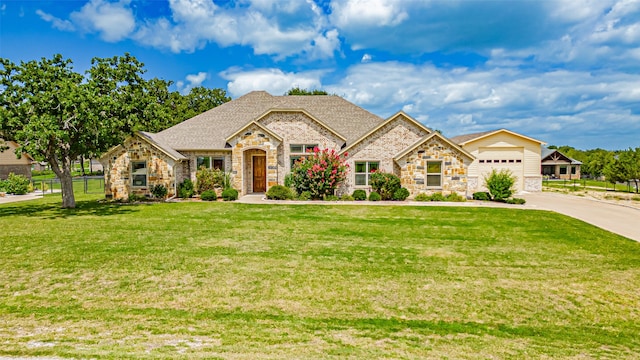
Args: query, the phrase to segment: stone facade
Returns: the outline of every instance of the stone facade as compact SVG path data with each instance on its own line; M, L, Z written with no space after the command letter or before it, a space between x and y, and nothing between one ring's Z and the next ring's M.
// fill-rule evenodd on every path
M267 189L271 186L278 184L279 179L278 168L278 149L281 144L280 140L269 134L255 124L247 127L231 140L229 142L232 147L231 162L232 160L232 181L233 187L239 191L240 195L244 195L253 192L253 179L252 162L254 156L266 156L266 181Z
M463 196L470 196L467 193L468 182L467 175L468 166L473 160L439 138L434 136L397 160L398 165L400 169L400 177L402 185L410 191L410 197L423 193L430 194L436 192L441 192L446 195L455 192ZM441 163L441 186L427 186L427 162L436 161Z
M206 157L219 158L224 160L224 172L232 172L232 152L230 148L229 151L213 151L207 150L195 151L180 151L181 154L188 158L188 160L184 162L183 168L185 169L184 174L190 178L196 184L197 160L198 157ZM182 177L178 177L178 179L183 179Z
M524 178L524 191L533 192L538 192L542 191L542 177L540 176L530 176Z
M115 200L126 199L132 194L148 196L152 185L163 185L167 188L169 197L174 196L176 192L176 175L181 175L176 173L175 169L176 162L165 154L137 136L135 136L126 140L121 147L110 153L108 158L102 158L105 174L105 194L107 198L111 198ZM133 186L132 171L132 161L145 161L147 172L147 182L146 186Z
M419 127L402 115L398 116L385 124L365 139L351 147L347 149L347 162L351 169L346 182L345 186L341 188L341 192L347 193L351 193L356 189L363 189L370 192L370 186L355 185L355 163L361 161L378 161L380 164L380 170L400 176L399 168L393 158L407 148L429 133L423 128Z

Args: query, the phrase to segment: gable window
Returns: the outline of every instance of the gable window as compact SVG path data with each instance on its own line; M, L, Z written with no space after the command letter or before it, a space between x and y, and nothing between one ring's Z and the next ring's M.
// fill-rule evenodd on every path
M362 161L360 162L355 162L355 186L365 186L369 185L371 173L377 171L379 168L379 161Z
M427 161L426 183L427 187L442 187L442 161Z
M146 161L132 161L132 183L134 187L147 187L147 165Z
M296 161L297 161L301 158L306 154L314 152L314 148L318 146L317 144L290 144L290 168L293 168Z
M199 168L204 166L205 168L212 169L217 169L224 170L224 158L220 157L199 156L196 160L196 168L199 169Z

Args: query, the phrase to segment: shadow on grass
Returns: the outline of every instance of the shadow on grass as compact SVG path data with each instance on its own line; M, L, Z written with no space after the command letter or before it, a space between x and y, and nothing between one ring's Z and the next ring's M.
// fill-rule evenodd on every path
M65 218L79 216L106 216L126 214L140 211L140 206L144 206L148 204L130 204L108 203L93 201L77 201L75 209L63 209L60 202L44 203L35 204L31 203L16 203L16 205L4 206L0 207L0 218L8 216L28 216L51 219L60 218Z

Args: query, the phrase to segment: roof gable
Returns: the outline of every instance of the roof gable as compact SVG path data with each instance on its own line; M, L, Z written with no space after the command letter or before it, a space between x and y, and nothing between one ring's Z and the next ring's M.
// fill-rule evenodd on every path
M234 137L238 136L249 128L253 126L254 126L265 132L267 134L280 142L282 142L282 138L278 135L256 121L252 121L231 135L226 138L227 142L231 141Z
M450 146L458 151L465 156L470 160L474 160L474 156L472 155L461 147L439 133L434 131L430 134L424 137L411 146L404 150L393 158L395 161L399 161L417 148L421 146L433 138L437 138Z
M398 120L402 118L407 120L414 125L420 129L425 130L428 134L433 132L431 130L402 111L399 111L379 124L363 135L358 139L349 145L345 148L341 150L341 153L347 152L349 151L361 142L365 140L384 127L394 121Z
M574 159L567 156L561 152L556 149L550 149L543 146L541 149L541 162L551 162L564 161L568 163L576 165L579 164L583 164L579 161Z
M457 136L451 138L451 141L462 146L466 145L473 142L501 133L505 133L533 142L540 144L545 144L544 142L503 128L504 129L500 129L482 132L470 134L461 135Z
M318 119L303 109L284 109L274 108L269 110L255 120L254 123L259 123L263 119L273 113L279 112L298 113L302 113L313 121L320 125L322 127L328 130L333 134L337 136L340 140L346 141L346 138L329 126L322 121Z

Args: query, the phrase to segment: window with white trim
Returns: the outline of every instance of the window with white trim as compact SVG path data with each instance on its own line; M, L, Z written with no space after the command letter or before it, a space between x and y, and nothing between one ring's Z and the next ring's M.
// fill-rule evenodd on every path
M131 165L132 167L132 185L135 187L147 187L147 165L146 161L132 161Z
M371 174L379 169L379 161L356 161L355 164L355 186L368 186L370 182L370 178Z
M426 183L427 187L442 187L442 161L428 161L426 168L426 179L427 179Z
M222 157L200 156L199 155L196 159L196 168L199 169L204 166L205 168L212 169L217 169L224 170L224 158Z
M293 168L296 161L305 156L305 154L313 153L314 149L319 145L316 144L290 144L290 168Z

